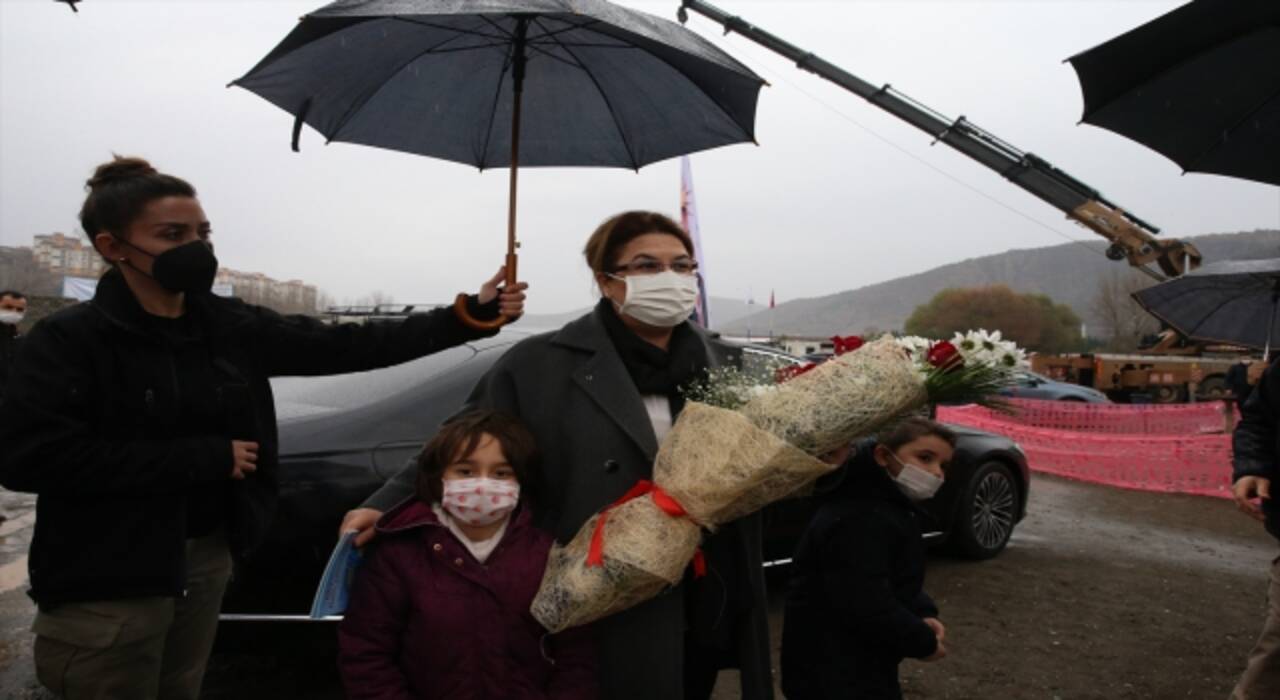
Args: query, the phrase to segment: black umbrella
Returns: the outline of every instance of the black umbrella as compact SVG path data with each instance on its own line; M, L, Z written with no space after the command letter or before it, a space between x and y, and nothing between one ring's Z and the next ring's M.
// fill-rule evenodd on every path
M600 166L633 168L686 153L753 139L756 102L763 79L703 39L675 23L597 0L341 0L303 17L294 31L242 78L233 81L294 115L294 149L303 121L332 141L350 142L432 156L484 168L510 167L507 282L516 281L516 187L518 166Z
M1069 59L1078 74L1084 98L1083 121L1118 133L1166 155L1186 171L1213 173L1280 185L1280 0L1195 0L1138 28Z
M1227 261L1206 265L1183 276L1137 292L1133 296L1146 310L1183 334L1198 340L1246 346L1262 349L1267 357L1273 344L1280 339L1280 316L1276 313L1280 305L1280 258L1257 260Z

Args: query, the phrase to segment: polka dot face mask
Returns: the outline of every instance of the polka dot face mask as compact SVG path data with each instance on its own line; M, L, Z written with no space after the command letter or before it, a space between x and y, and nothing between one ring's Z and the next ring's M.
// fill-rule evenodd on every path
M488 526L503 520L513 511L519 500L520 486L515 480L498 480L486 478L463 478L443 481L442 507L455 519L465 524L476 527Z

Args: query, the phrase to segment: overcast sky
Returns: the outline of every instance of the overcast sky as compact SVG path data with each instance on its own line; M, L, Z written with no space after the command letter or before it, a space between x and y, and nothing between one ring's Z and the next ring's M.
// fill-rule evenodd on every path
M341 302L380 290L403 302L446 302L459 290L473 290L499 266L505 245L506 170L478 173L467 166L348 144L324 145L322 137L307 129L300 154L288 149L293 118L246 90L225 87L270 50L318 0L84 0L78 14L51 0L0 0L0 245L30 245L32 235L57 231L81 235L76 218L88 174L113 152L144 156L163 170L192 180L209 215L223 266L313 282ZM688 25L757 71L772 84L761 92L757 124L759 146L739 145L696 154L693 165L710 291L714 296L785 300L829 294L972 257L1093 237L1052 209L911 127L737 36L723 37L710 22L695 15ZM844 1L822 2L719 0L715 3L877 84L887 83L950 117L962 115L1013 144L1047 159L1172 236L1280 227L1280 188L1209 175L1182 175L1173 163L1122 137L1078 122L1082 104L1074 72L1063 60L1179 6L1167 0ZM529 311L548 314L591 304L591 280L579 251L598 221L625 208L648 208L678 214L679 162L671 159L639 171L545 168L521 172L522 277L532 283ZM678 1L620 3L673 19Z

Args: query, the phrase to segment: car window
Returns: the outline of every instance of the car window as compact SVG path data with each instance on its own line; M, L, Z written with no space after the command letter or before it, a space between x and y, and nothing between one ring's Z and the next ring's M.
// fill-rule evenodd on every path
M398 365L373 371L314 377L278 377L271 380L278 418L284 420L358 408L391 398L420 384L425 378L455 369L476 355L476 349L468 345L463 345Z

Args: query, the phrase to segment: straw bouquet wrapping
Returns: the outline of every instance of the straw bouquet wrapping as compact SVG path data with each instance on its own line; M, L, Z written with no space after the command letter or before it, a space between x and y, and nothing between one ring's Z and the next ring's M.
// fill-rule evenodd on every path
M858 342L837 357L820 365L784 373L777 385L751 385L729 381L690 392L691 397L714 401L718 406L690 399L658 451L653 482L642 482L619 501L588 521L570 543L554 547L531 612L549 631L556 632L597 620L635 605L678 583L691 560L699 567L697 547L703 528L710 530L798 492L836 467L816 458L877 430L928 402L941 370L916 357L901 341L888 337L863 346ZM941 385L954 394L965 383L947 379ZM947 355L948 373L954 374L962 361Z

